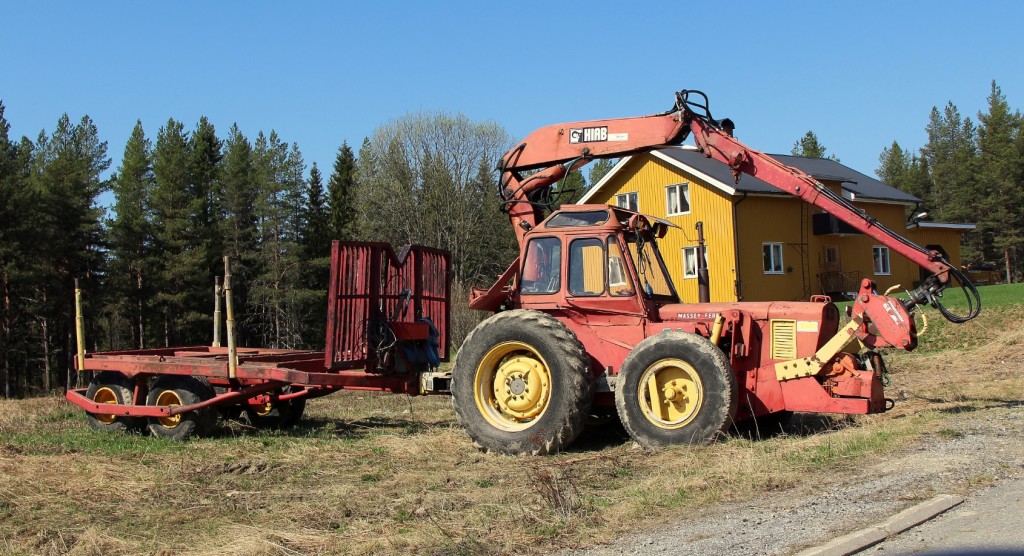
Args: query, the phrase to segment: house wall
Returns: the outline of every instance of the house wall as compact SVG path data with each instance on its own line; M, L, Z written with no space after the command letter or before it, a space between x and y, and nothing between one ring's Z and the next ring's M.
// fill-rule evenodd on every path
M682 229L671 229L659 244L674 283L684 302L697 302L697 279L684 279L682 248L697 245L695 223L703 220L707 247L712 301L736 301L735 280L739 277L742 301L805 300L810 295L823 293L822 274L825 269L825 253L828 246L836 248L839 269L851 279L844 289L857 290L860 278L875 279L880 292L896 284L907 290L920 280L919 267L890 248L890 275L875 275L872 247L881 243L865 235L857 234L814 236L811 215L822 211L789 195L730 195L655 157L644 155L636 157L609 180L587 203L615 205L615 194L637 191L639 212L668 219ZM906 229L904 205L873 202L853 202L886 226L922 246L933 244L942 245L954 265L960 266L960 231L944 229ZM690 183L691 214L667 217L666 186L683 182ZM763 260L763 245L766 241L783 243L783 274L765 274ZM823 181L824 185L837 192L841 190L838 182ZM736 214L735 229L733 222L733 203Z
M681 229L671 228L659 244L671 277L683 302L698 302L697 278L683 278L683 248L697 245L696 221L703 221L708 263L711 302L735 301L735 264L731 198L720 190L692 177L686 178L677 169L650 155L635 156L628 166L622 169L599 191L587 203L615 205L615 195L634 191L638 192L638 210L643 213L667 219ZM666 186L684 182L689 183L691 213L679 216L667 216Z
M962 264L961 241L963 230L932 228L915 228L907 231L906 237L912 241L923 247L930 245L941 245L945 250L949 258L948 262L959 268Z
M744 301L797 300L807 298L802 272L808 272L811 295L823 293L822 274L825 270L825 246L835 247L838 257L838 267L850 280L845 289L854 291L862 278L872 278L881 292L897 284L903 289L910 289L921 279L920 267L889 247L890 275L874 274L873 247L885 245L864 234L813 235L812 214L821 211L794 198L786 197L750 196L737 206L741 291ZM935 229L906 230L904 205L872 202L853 202L884 225L920 245L941 245L949 255L951 264L960 265L960 232L955 230ZM763 242L784 242L784 273L780 275L764 274L762 247ZM801 240L800 218L805 218L806 239ZM800 257L804 252L808 258L804 268Z
M736 209L741 294L744 301L785 300L805 299L802 272L801 258L804 254L801 237L801 217L808 220L806 233L810 235L809 210L801 207L803 203L794 198L783 196L770 196L750 195L738 202ZM767 243L783 243L783 274L765 274L763 260L763 244ZM810 268L812 276L817 268Z

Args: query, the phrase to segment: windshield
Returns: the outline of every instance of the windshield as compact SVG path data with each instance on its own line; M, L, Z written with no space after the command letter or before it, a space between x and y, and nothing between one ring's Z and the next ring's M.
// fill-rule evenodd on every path
M675 293L670 280L667 275L659 250L651 234L627 233L626 238L631 257L636 269L640 288L649 298L659 296L675 298Z

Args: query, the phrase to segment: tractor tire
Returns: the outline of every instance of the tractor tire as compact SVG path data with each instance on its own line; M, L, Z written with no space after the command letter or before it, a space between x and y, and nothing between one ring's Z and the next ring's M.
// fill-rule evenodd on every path
M251 426L262 429L286 429L294 427L302 419L306 403L306 398L297 398L277 403L269 403L260 407L246 406L245 412L246 420ZM291 393L294 387L285 385L278 393Z
M215 394L213 389L205 379L190 376L176 375L162 375L154 380L147 398L147 405L182 406L195 404L212 398ZM214 406L195 411L191 411L173 416L150 418L148 426L150 433L157 437L175 440L186 440L194 434L206 434L217 424L217 410Z
M592 402L592 379L589 359L581 343L565 325L546 313L529 310L511 310L496 314L479 324L466 338L455 359L451 390L458 421L480 450L511 455L544 455L558 452L570 445L581 433Z
M119 372L109 371L104 371L95 374L88 387L86 397L96 403L105 404L130 405L132 401L134 386L133 381ZM101 431L125 431L140 430L143 426L145 419L120 416L87 413L88 424L93 429Z
M623 426L637 443L649 449L680 444L704 444L713 441L731 425L737 408L738 392L735 377L725 354L708 340L698 335L677 331L666 331L644 340L633 349L623 363L616 384L616 407Z

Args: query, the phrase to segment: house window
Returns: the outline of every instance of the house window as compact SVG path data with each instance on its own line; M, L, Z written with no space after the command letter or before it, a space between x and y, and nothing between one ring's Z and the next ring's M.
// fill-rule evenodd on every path
M638 196L637 192L630 192L628 193L620 194L615 196L616 206L630 210L639 212L638 203Z
M889 248L882 246L873 246L873 266L875 275L891 275L890 266Z
M690 213L690 204L688 184L686 183L679 184L667 186L666 191L666 211L667 215L680 215Z
M694 246L695 247L683 247L683 253L684 279L694 278L698 277L698 247ZM707 251L705 251L705 267L707 267Z
M763 269L765 274L783 274L783 266L782 243L763 243Z

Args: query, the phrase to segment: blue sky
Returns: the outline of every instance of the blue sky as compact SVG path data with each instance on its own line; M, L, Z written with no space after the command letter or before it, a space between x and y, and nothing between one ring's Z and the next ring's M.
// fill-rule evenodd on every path
M702 89L709 94L714 115L735 120L739 137L756 150L785 153L810 128L844 164L873 174L880 150L896 138L904 147L921 147L930 107L952 101L972 119L984 107L991 80L998 81L1013 108L1024 106L1024 42L1020 31L1024 2L557 2L146 2L0 2L0 94L15 137L51 129L64 111L76 120L86 113L95 120L116 168L136 118L142 120L149 138L172 116L192 128L202 114L209 117L223 137L234 121L251 140L259 130L276 130L283 140L298 143L307 161L328 170L343 139L356 148L380 124L412 111L443 110L502 124L515 139L551 123L648 114L668 109L678 88Z

